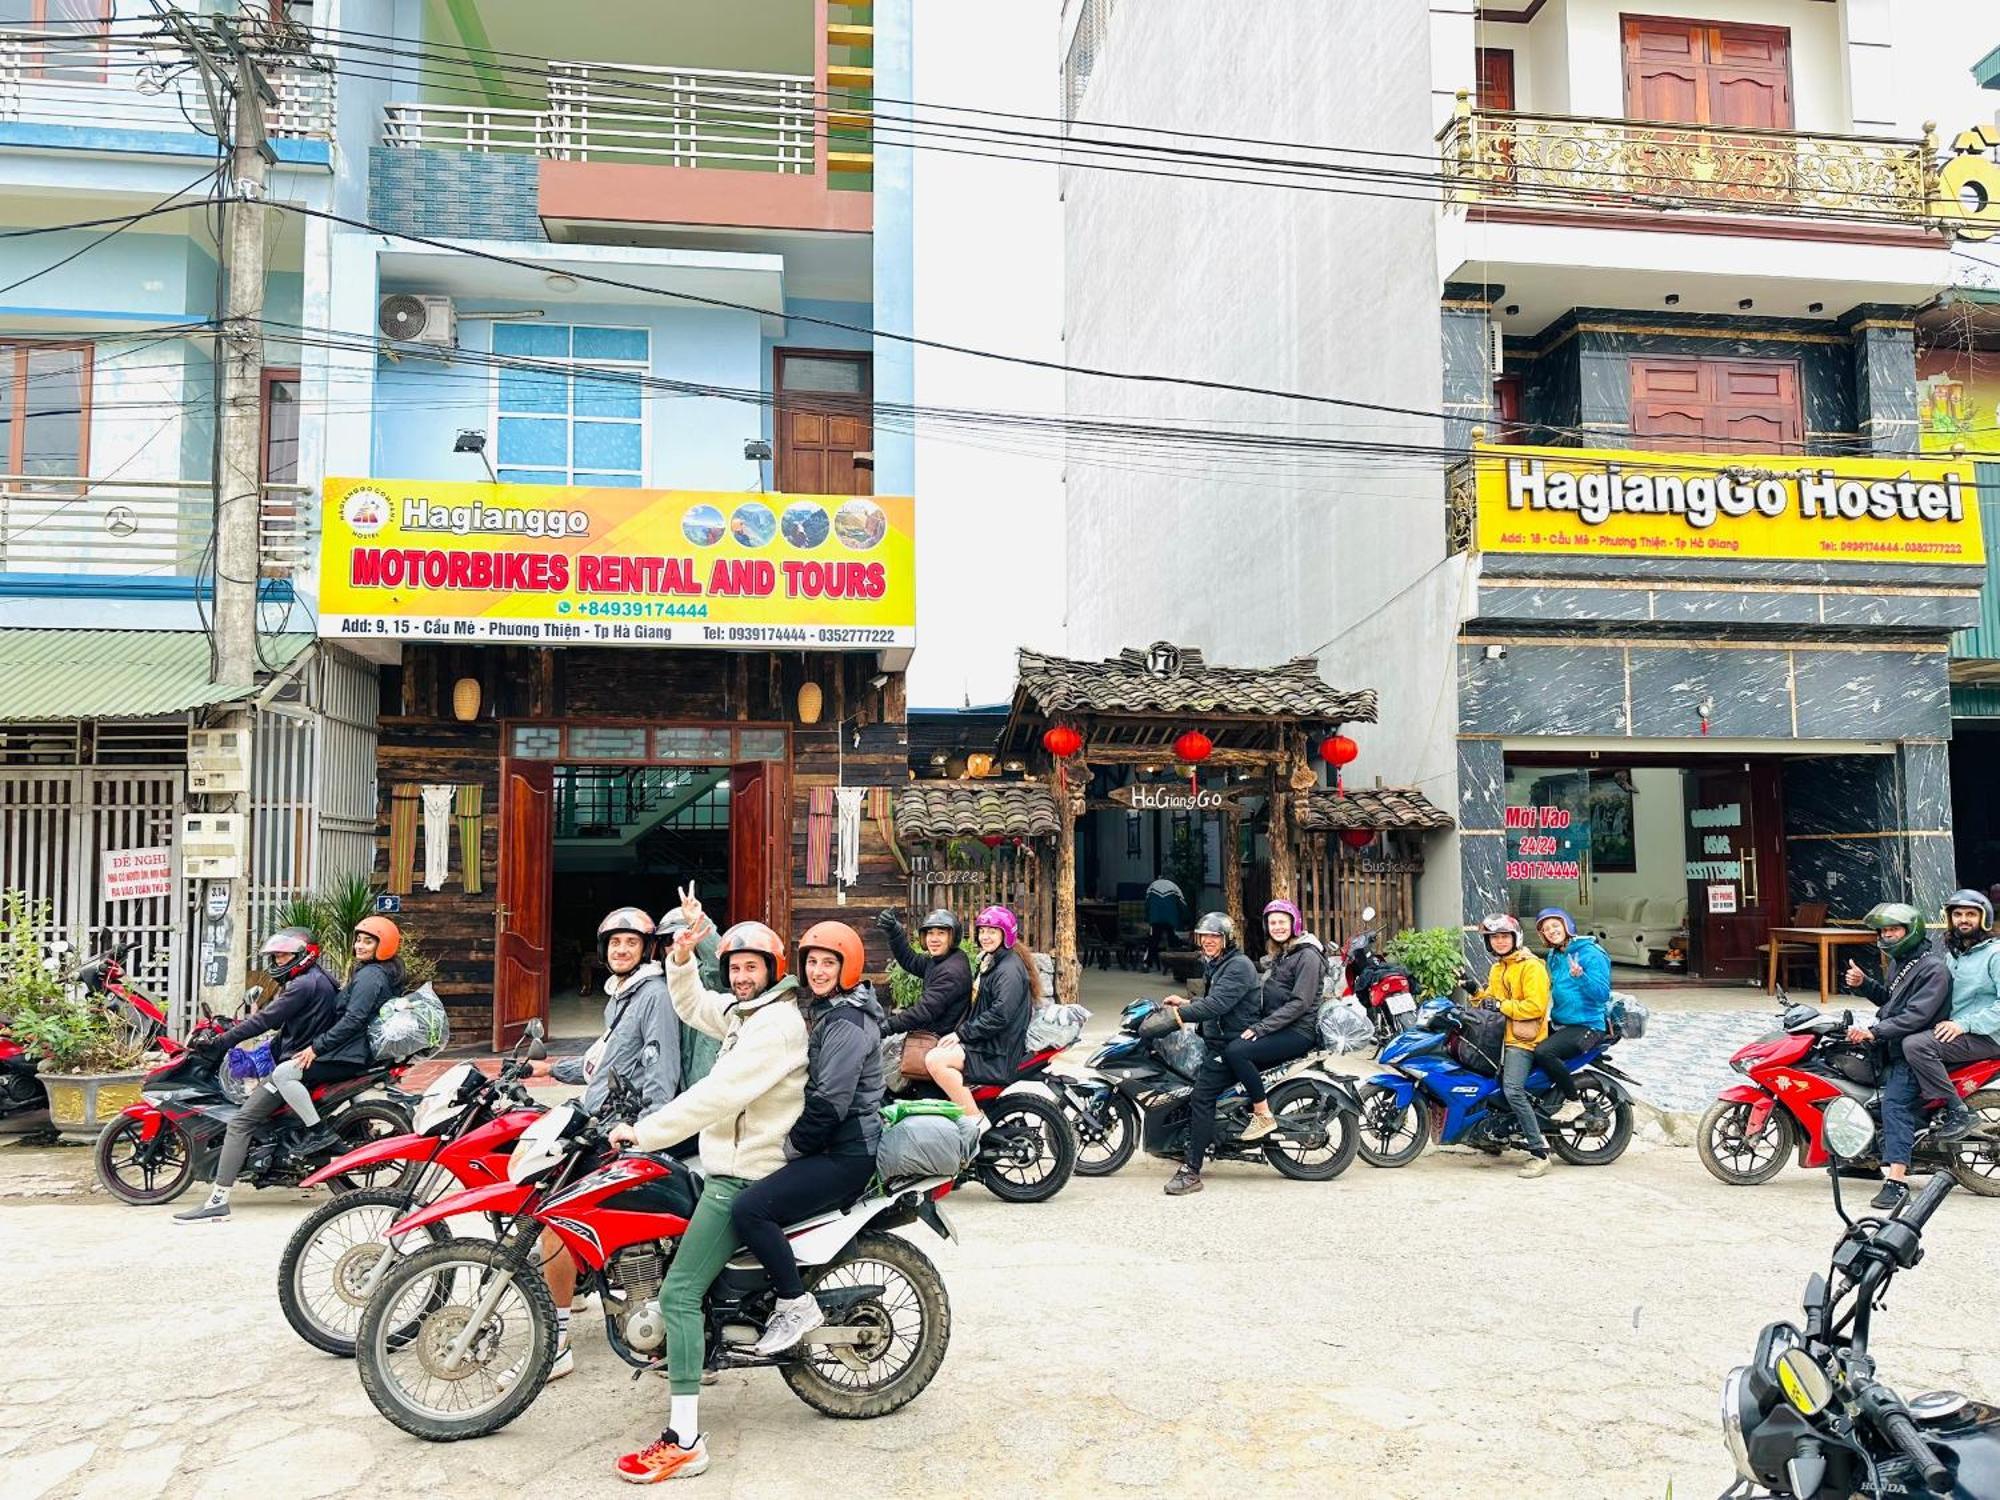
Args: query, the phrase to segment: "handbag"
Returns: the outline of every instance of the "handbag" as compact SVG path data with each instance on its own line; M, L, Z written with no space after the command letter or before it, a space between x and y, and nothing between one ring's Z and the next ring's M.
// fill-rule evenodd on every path
M1509 1020L1509 1035L1513 1040L1524 1043L1532 1043L1537 1040L1541 1030L1541 1023L1540 1019L1515 1018Z
M938 1044L939 1036L933 1033L918 1031L904 1033L898 1069L899 1076L904 1079L920 1080L930 1077L926 1064L928 1055Z

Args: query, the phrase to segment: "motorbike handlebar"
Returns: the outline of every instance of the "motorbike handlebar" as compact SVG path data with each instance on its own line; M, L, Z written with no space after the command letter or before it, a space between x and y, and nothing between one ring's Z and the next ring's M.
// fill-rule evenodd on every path
M1954 1486L1951 1474L1916 1428L1898 1401L1898 1409L1882 1414L1877 1421L1878 1429L1891 1444L1917 1466L1928 1489L1935 1494L1949 1494Z
M1941 1205L1945 1198L1957 1185L1955 1176L1940 1171L1899 1217L1901 1221L1920 1231Z

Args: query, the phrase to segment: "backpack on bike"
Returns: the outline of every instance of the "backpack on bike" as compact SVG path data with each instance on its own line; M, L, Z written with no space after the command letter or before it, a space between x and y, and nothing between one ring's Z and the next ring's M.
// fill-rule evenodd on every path
M1507 1020L1501 1012L1489 1007L1456 1005L1453 1009L1454 1026L1448 1036L1446 1050L1461 1066L1484 1076L1495 1077L1500 1076Z
M1636 1039L1644 1036L1649 1018L1648 1009L1628 993L1613 991L1607 1009L1608 1034L1613 1040Z

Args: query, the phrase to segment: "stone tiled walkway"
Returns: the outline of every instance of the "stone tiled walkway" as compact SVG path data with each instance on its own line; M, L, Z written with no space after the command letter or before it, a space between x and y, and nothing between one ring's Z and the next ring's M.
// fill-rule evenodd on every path
M1736 1079L1728 1060L1739 1047L1778 1028L1774 1009L1671 1011L1653 1008L1645 1037L1622 1043L1615 1052L1615 1064L1638 1081L1641 1098L1665 1111L1698 1113L1706 1109L1720 1090Z

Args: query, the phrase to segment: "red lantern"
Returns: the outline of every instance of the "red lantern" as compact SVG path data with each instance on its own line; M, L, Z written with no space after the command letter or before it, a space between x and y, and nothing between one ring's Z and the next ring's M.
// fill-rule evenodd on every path
M1213 750L1213 744L1209 737L1197 730L1190 730L1181 734L1174 743L1173 749L1177 760L1188 764L1198 764L1209 758Z
M1342 829L1339 836L1342 843L1350 849L1361 849L1374 842L1376 835L1375 830L1363 828Z
M1047 729L1043 734L1041 742L1044 748L1058 760L1065 760L1077 754L1083 745L1082 737L1076 729L1068 725L1056 724Z
M1338 769L1351 763L1358 757L1359 746L1352 738L1336 732L1321 742L1319 752L1322 759Z
M1005 837L998 835L986 835L981 837L981 842L990 849L1000 847L1005 841Z

